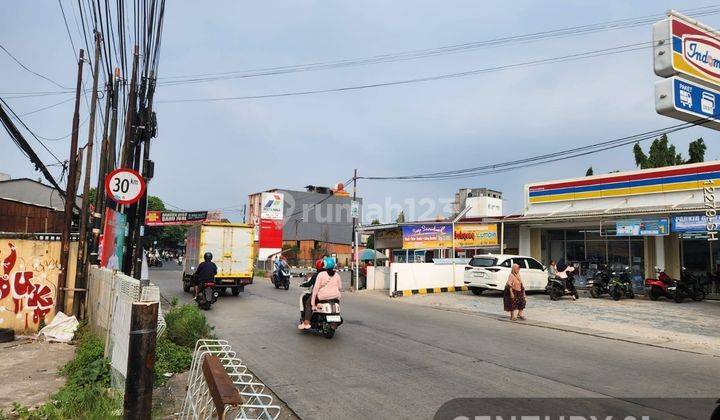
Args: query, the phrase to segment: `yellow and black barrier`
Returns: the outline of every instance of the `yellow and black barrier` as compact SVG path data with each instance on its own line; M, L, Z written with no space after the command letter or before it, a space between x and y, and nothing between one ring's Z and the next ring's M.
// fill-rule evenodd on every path
M393 294L394 297L406 296L410 296L418 294L444 293L449 292L456 292L467 291L470 289L466 286L459 286L457 287L446 287L428 288L408 290L402 290L394 291Z

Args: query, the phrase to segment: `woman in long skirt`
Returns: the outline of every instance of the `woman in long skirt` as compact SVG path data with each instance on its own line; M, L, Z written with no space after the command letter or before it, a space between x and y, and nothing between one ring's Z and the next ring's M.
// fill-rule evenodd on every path
M518 264L513 264L504 292L504 297L503 302L505 311L510 313L510 317L513 321L518 319L525 320L524 311L526 304L525 291L520 274L520 268Z

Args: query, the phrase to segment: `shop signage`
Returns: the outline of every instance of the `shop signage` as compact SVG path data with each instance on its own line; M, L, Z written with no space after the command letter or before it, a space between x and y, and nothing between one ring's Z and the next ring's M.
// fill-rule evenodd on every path
M490 246L494 246L498 245L498 241L497 224L456 224L454 229L455 245L457 247L469 247Z
M282 249L282 240L283 236L282 234L283 224L282 220L261 219L259 233L259 247L269 249Z
M646 219L642 220L624 220L616 222L616 236L663 236L669 234L669 223L668 219Z
M196 212L178 212L156 211L147 211L145 219L145 226L158 226L181 225L200 223L208 219L208 211Z
M99 253L100 257L100 265L109 269L116 270L120 270L124 254L124 247L126 224L126 215L111 209L107 207L106 212L102 238L100 241Z
M703 233L707 232L708 226L709 223L714 224L720 223L720 219L717 215L710 218L703 214L699 214L697 215L691 215L675 216L671 218L671 228L672 232L683 233Z
M452 246L452 224L430 223L420 225L402 226L403 249L422 249L445 248Z
M261 196L261 219L278 220L282 220L283 218L284 197L283 193L272 193L264 192Z
M388 249L386 248L397 249L402 248L403 244L403 238L402 234L401 229L397 228L399 229L384 230L376 232L375 245L375 249Z
M720 38L717 31L709 27L675 12L670 12L668 18L653 25L654 59L654 70L657 75L663 77L668 77L680 74L684 74L710 86L720 84Z
M703 118L715 118L720 112L720 92L704 87L699 84L677 77L673 77L657 82L655 86L656 109L659 114L689 122L693 122ZM703 124L703 126L720 130L720 122L713 120Z

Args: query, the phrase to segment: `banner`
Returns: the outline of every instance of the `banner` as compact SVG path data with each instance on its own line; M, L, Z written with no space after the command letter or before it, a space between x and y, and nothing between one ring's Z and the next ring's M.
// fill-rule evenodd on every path
M708 231L708 221L712 224L720 224L720 217L717 216L710 218L703 214L696 215L691 215L675 216L671 218L671 229L673 232L684 233L704 233Z
M106 212L102 238L100 244L100 251L99 249L101 267L105 267L109 269L120 270L122 264L124 253L124 246L126 226L126 215L113 210L107 207Z
M283 193L273 193L263 192L261 196L261 219L279 220L283 220L284 198Z
M282 249L282 238L283 220L273 220L261 219L259 234L259 248Z
M457 248L466 247L493 246L499 245L497 229L497 224L456 224L454 229L455 245Z
M406 226L402 226L403 245L403 249L422 249L445 248L452 246L452 224L429 223L429 224Z
M669 234L669 223L668 219L648 219L644 220L625 220L616 222L616 236L663 236Z
M208 219L208 211L196 212L180 212L158 211L147 211L145 219L145 225L150 227L155 226L185 225L190 224L201 223L207 219Z

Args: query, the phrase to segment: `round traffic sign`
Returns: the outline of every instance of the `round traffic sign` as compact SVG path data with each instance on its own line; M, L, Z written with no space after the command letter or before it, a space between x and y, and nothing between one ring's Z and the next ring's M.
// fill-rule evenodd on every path
M105 181L105 187L106 193L111 199L120 204L125 205L129 205L138 201L145 193L146 185L144 178L136 171L132 169L123 168L119 168L107 175Z

